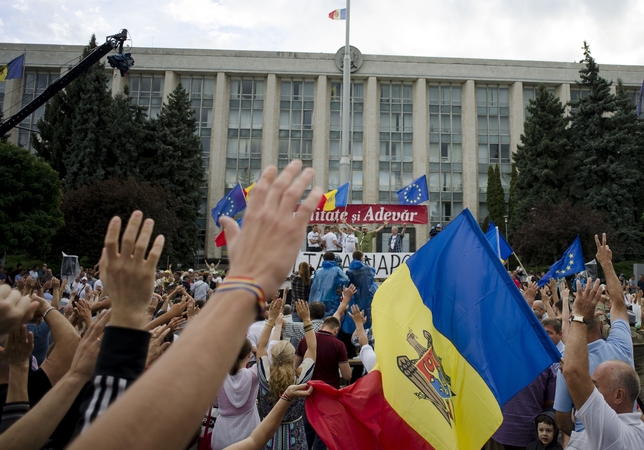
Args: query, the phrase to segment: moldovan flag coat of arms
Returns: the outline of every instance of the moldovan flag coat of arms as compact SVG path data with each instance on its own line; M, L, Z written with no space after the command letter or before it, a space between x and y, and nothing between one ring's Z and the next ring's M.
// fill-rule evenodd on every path
M469 210L464 210L453 222L400 266L377 291L372 304L374 345L377 359L374 369L351 386L337 390L319 381L313 382L314 392L305 404L307 418L329 449L395 449L480 450L502 422L502 407L512 397L531 382L552 363L559 360L559 353L501 263Z

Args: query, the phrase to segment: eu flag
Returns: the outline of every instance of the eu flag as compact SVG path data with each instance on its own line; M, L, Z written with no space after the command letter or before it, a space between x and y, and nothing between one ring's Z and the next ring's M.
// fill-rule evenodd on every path
M215 208L212 209L211 214L216 225L220 228L219 217L223 215L231 217L245 209L247 205L243 189L239 183L235 188L219 201Z
M564 253L561 259L552 265L547 273L539 281L537 285L541 287L548 283L553 278L563 278L586 270L582 249L579 236L578 235L571 245Z
M560 359L560 354L490 246L473 216L467 208L440 233L399 266L377 291L372 302L373 331L377 364L371 372L350 386L338 391L323 382L313 381L314 391L305 404L307 418L330 450L349 448L358 450L385 449L445 450L464 449L480 449L503 421L502 406L553 363ZM463 283L463 273L467 273L467 283Z
M485 236L492 246L497 253L499 257L502 261L506 261L514 252L507 241L500 233L497 227L491 219L490 221L488 230Z
M426 175L424 175L415 180L410 184L397 191L399 203L403 205L413 205L421 203L429 199L428 195L427 180Z

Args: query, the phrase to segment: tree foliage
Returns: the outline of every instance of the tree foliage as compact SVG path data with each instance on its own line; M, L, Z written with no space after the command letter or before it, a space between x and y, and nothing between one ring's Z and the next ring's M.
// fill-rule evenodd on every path
M556 203L567 197L564 187L567 179L567 164L566 160L569 147L566 129L567 121L564 116L564 107L560 101L541 84L538 89L535 100L531 100L527 109L529 114L524 125L524 132L521 136L521 144L517 146L517 151L514 156L516 168L520 174L517 178L514 198L516 202L514 214L511 215L510 224L513 230L519 227L525 222L528 212L537 202L548 201Z
M49 165L26 150L9 143L0 143L0 193L0 252L16 253L26 251L36 256L44 255L49 251L51 238L64 223L63 215L60 209L62 196L61 185L57 174Z
M145 183L139 183L133 178L122 179L114 177L105 180L94 180L90 184L65 193L62 206L66 221L65 225L57 235L55 240L57 249L72 254L87 258L95 264L100 257L107 225L113 216L120 216L123 220L123 230L131 213L135 210L141 210L146 218L152 218L155 222L153 240L156 235L162 234L166 237L163 257L173 251L174 237L179 224L175 211L175 206L171 196L165 188Z
M201 157L201 144L196 132L197 128L193 110L191 108L188 94L180 83L175 90L169 95L167 104L164 104L158 117L150 121L151 132L146 144L141 169L146 180L154 180L169 191L176 205L176 214L180 221L175 238L174 255L178 260L187 261L192 259L194 250L197 246L197 237L198 231L197 222L201 200L200 188L204 185L205 172Z
M196 133L197 127L187 92L179 85L169 96L158 117L148 120L143 108L133 102L126 87L123 95L112 96L108 89L104 64L95 64L47 104L44 116L38 124L42 137L33 144L38 153L59 172L65 192L69 193L114 177L123 180L132 178L138 183L159 186L172 198L173 215L180 220L173 237L174 245L167 248L174 262L191 262L198 245L198 228L196 223L201 203L201 189L206 178L201 158L201 143ZM90 44L83 52L84 57L97 46L93 36ZM73 214L73 209L65 205L65 214ZM96 197L98 206L102 199Z
M506 214L506 209L505 196L501 180L499 165L497 164L488 166L488 178L486 204L488 211L488 216L490 220L494 221L497 226L501 226L504 222L504 217Z
M614 259L621 259L624 254L625 247L615 240L615 233L606 216L600 212L594 211L588 206L581 204L573 204L568 201L564 201L557 204L545 201L537 204L529 211L523 225L514 231L512 245L515 252L520 256L524 263L536 265L553 263L560 259L563 253L579 234L586 261L592 259L596 251L594 236L603 232L607 233Z
M571 145L573 149L574 175L570 179L570 194L573 201L581 202L594 210L607 212L610 221L616 232L616 239L625 244L629 250L626 256L631 257L641 256L644 249L641 240L641 226L638 211L638 190L643 181L641 153L644 149L641 137L641 124L637 121L634 108L629 105L625 92L618 96L610 94L611 83L599 75L599 68L591 54L588 45L584 43L584 67L580 70L581 86L590 90L589 95L570 103L573 110L571 117Z

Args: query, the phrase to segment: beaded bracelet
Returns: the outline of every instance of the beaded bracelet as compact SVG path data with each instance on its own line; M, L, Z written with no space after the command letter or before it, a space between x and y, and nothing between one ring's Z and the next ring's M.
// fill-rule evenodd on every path
M284 391L284 393L280 395L280 399L284 400L288 402L292 402L292 400Z
M42 315L43 321L44 321L49 312L56 309L55 307L51 307L49 308L44 312L43 317Z
M216 292L224 292L236 290L244 290L252 293L257 297L258 309L260 313L263 313L266 305L264 292L260 285L256 282L254 278L248 277L226 277L225 281L216 289Z

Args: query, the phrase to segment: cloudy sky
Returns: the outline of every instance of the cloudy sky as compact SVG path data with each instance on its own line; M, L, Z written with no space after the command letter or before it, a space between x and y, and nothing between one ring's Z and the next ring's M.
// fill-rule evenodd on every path
M581 47L584 39L590 43L593 54L599 63L644 65L644 0L406 0L353 0L351 11L351 43L367 54L377 54L559 61L578 61L582 56ZM85 44L94 32L102 42L103 37L126 27L132 34L134 47L202 48L335 53L344 44L345 22L330 20L327 16L330 11L345 6L344 0L160 0L152 2L113 0L5 0L0 12L0 42L64 44Z

